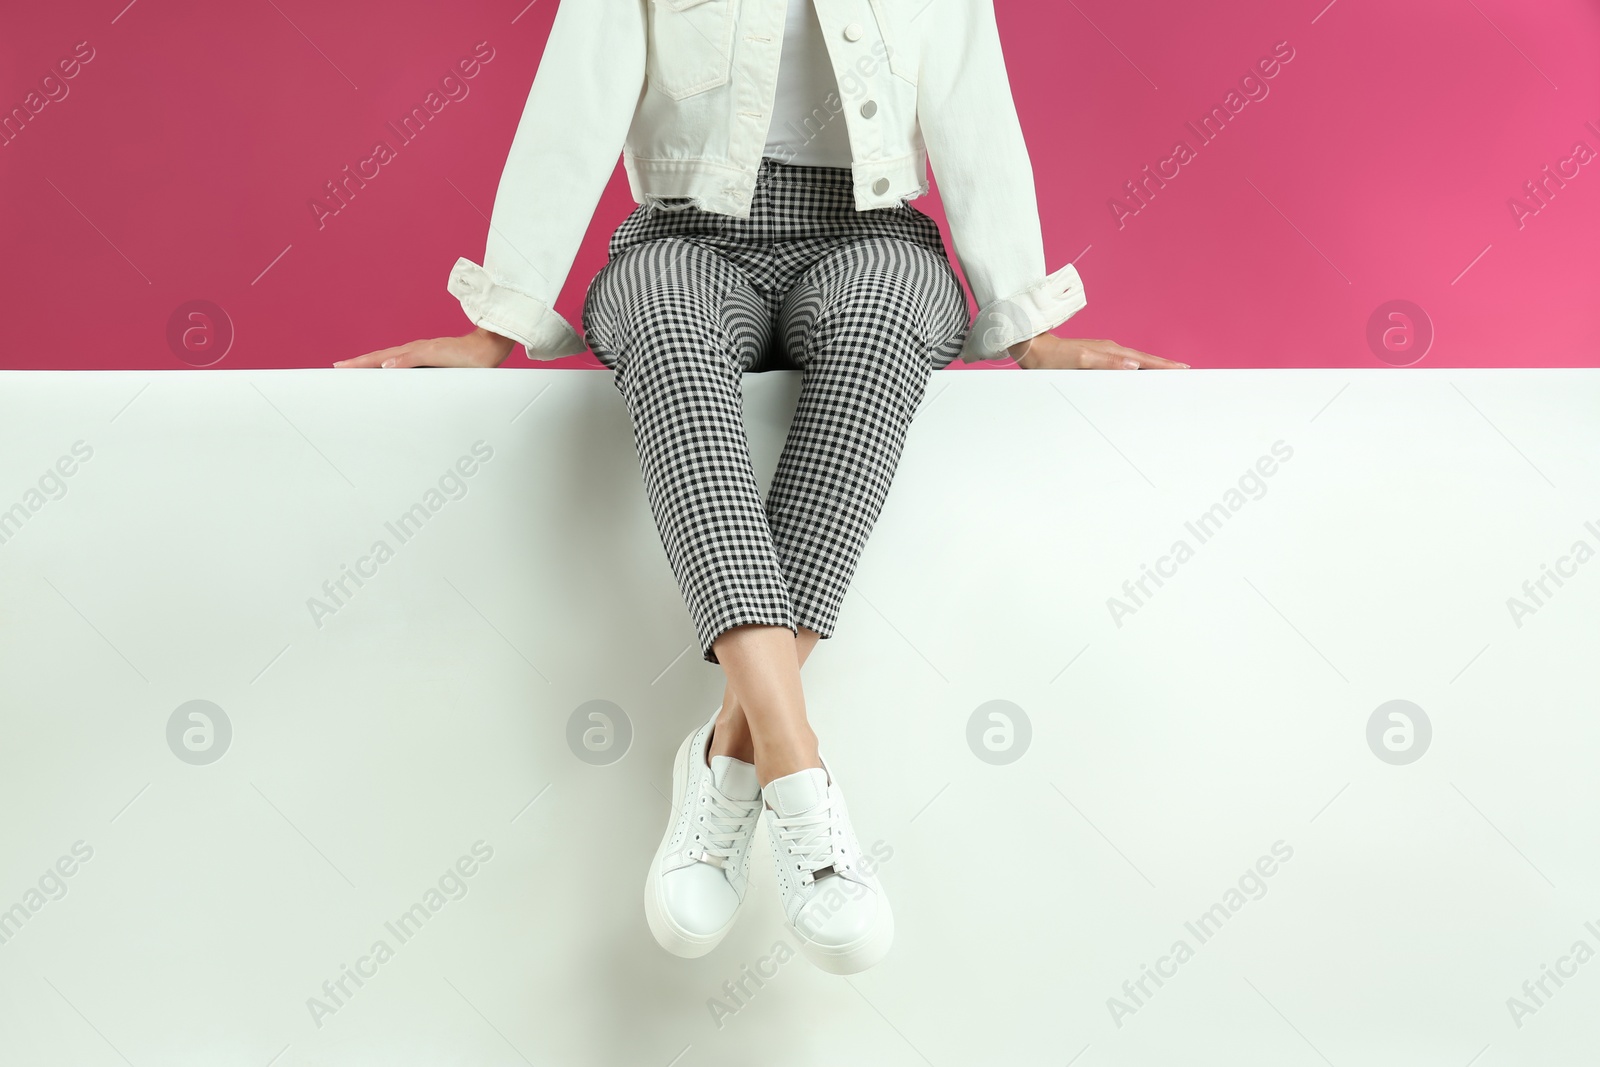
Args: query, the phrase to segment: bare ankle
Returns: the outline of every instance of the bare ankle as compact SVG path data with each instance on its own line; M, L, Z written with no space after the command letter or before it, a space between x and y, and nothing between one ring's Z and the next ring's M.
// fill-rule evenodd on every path
M715 724L710 744L707 749L707 764L712 756L723 755L748 763L755 763L754 744L747 719L737 701L726 700Z
M758 782L763 788L773 780L808 769L822 768L816 735L807 727L785 737L763 745L755 754Z

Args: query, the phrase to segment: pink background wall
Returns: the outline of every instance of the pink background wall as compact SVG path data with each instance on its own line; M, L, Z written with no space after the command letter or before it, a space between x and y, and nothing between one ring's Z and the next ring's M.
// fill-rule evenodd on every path
M1058 332L1112 339L1200 366L1596 366L1600 338L1600 5L1590 0L1233 0L1221 5L1152 0L997 0L1010 73L1036 170L1049 266L1077 261L1091 303ZM178 368L208 361L168 334L176 311L192 300L220 307L233 334L217 368L317 366L420 336L465 332L470 326L444 284L457 255L481 261L493 191L555 10L555 0L394 0L380 5L284 0L236 5L169 0L12 4L0 42L0 107L7 112L45 84L56 96L0 149L0 366L15 368ZM482 40L495 57L346 207L320 227L307 203L379 138ZM620 163L557 307L574 324L612 228L633 206ZM1212 144L1189 129L1277 47L1294 57L1258 85ZM1143 205L1128 198L1123 184L1163 164L1183 138L1195 154ZM1423 309L1432 345L1423 354L1379 309L1397 299ZM83 40L93 55L70 79L44 82ZM599 367L587 353L553 365ZM1547 192L1530 199L1524 183L1543 180ZM517 350L507 366L534 367ZM917 206L942 219L933 197Z

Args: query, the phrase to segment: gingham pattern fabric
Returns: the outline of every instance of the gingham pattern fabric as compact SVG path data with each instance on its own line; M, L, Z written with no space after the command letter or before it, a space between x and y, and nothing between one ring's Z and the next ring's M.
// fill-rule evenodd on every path
M849 169L793 165L767 157L761 164L749 218L705 212L687 201L640 205L611 235L608 262L590 283L581 322L592 353L610 369L630 415L646 493L668 558L694 622L705 662L718 663L712 644L729 627L755 623L813 630L831 638L840 604L889 490L906 435L931 373L958 356L970 325L967 300L934 220L908 205L857 212ZM751 464L742 413L742 374L779 369L802 371L797 409L765 505Z

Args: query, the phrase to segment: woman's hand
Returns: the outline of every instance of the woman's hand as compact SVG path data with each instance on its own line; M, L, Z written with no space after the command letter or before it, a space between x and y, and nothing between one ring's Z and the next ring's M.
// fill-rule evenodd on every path
M1030 369L1189 369L1189 365L1149 354L1105 340L1062 338L1048 332L1009 347L1008 352L1022 368Z
M465 336L417 340L399 346L378 350L334 363L334 367L355 368L373 367L400 368L427 366L440 367L494 367L502 363L516 345L514 340L479 327Z

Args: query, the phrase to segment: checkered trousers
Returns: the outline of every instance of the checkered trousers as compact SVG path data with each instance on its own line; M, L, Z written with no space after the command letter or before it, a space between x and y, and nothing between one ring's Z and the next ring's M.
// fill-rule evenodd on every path
M908 428L933 370L945 368L960 353L970 324L966 298L934 220L909 205L856 212L849 169L794 165L767 158L761 164L748 219L705 212L686 199L641 205L614 231L608 261L589 285L581 321L590 349L611 371L629 412L647 496L669 561L695 625L704 661L718 663L712 643L728 628L748 624L809 628L831 638L842 600L888 493ZM782 369L801 371L801 395L765 504L752 467L742 414L742 374Z

